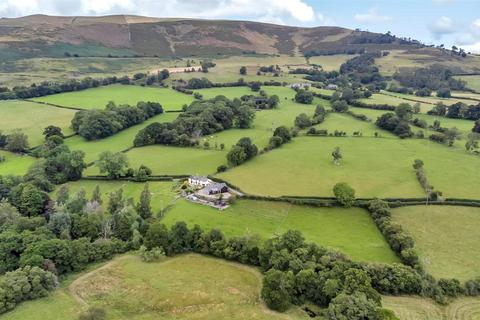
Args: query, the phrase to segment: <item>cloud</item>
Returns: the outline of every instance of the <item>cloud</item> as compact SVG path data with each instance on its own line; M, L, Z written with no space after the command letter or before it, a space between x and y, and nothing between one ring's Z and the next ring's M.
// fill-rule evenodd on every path
M384 15L379 14L378 9L379 8L373 7L369 9L367 13L359 14L355 14L354 18L357 22L366 23L378 23L387 22L392 20L392 17Z
M317 13L317 19L316 23L319 25L324 26L332 26L336 24L334 19L325 16L321 13Z
M445 35L452 34L458 32L459 28L457 24L450 18L448 17L442 16L434 22L428 25L428 28L432 34L434 38L438 40L440 39Z
M303 0L172 0L166 1L158 0L0 0L0 16L14 17L40 13L54 15L98 15L121 14L131 14L164 17L209 18L215 19L232 18L281 23L297 23L304 24L317 22L317 15L314 9Z
M465 31L459 34L455 42L467 51L471 51L473 52L480 53L480 19L476 19L467 27Z

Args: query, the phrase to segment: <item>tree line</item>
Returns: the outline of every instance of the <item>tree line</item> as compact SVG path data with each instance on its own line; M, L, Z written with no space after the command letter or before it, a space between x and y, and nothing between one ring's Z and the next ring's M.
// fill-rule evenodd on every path
M194 101L188 106L184 108L184 110L175 121L168 123L153 123L138 132L133 143L136 147L154 144L159 144L181 146L192 146L199 143L200 137L232 128L249 128L251 125L255 116L254 110L247 104L239 99L230 100L223 96L218 96L209 100Z
M159 103L153 102L138 102L136 106L131 106L126 104L117 106L114 102L109 102L104 110L95 109L89 110L83 110L76 112L71 122L72 129L79 135L88 140L95 140L104 138L112 135L122 130L142 122L156 115L163 113L163 108Z

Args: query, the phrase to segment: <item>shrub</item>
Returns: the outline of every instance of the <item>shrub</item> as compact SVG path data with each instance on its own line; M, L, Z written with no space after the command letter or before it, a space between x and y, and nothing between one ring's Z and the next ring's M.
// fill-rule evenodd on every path
M344 206L345 207L350 207L354 204L355 200L355 190L346 183L341 182L336 184L333 189L334 194L338 202Z
M143 262L154 262L163 260L165 257L165 252L163 248L155 247L148 251L146 247L142 245L139 250L139 254Z
M106 319L106 313L104 309L96 307L89 307L89 308L81 313L79 317L79 320L102 320Z
M295 101L299 103L306 104L311 104L313 101L314 96L313 95L310 91L303 90L299 90L296 94L295 97Z

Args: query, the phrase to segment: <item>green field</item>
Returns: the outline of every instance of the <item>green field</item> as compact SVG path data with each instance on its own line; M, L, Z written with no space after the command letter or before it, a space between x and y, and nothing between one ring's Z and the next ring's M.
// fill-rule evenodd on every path
M341 131L345 131L347 134L347 136L353 136L353 132L361 132L364 137L374 137L376 131L380 137L384 137L395 138L393 134L387 131L380 129L374 125L373 120L372 122L360 121L347 114L335 113L330 113L324 121L320 124L315 126L316 129L321 129L328 130L328 133L334 133L335 130Z
M226 152L212 149L176 147L163 146L159 145L155 145L138 148L134 148L126 153L131 166L137 168L142 164L147 166L152 169L154 175L175 175L182 174L205 175L215 173L218 166L226 163ZM98 167L91 167L86 170L85 175L98 174Z
M178 64L185 64L185 61L175 60L167 60L159 58L110 58L97 56L95 57L76 57L72 59L58 58L42 58L22 59L14 61L9 61L8 68L0 69L0 82L10 86L14 86L19 84L28 85L45 81L52 81L63 82L67 79L75 78L80 79L86 77L100 78L109 77L115 75L120 77L126 75L132 75L138 72L147 72L153 69L172 67Z
M459 76L455 77L455 78L463 80L467 82L467 86L472 89L476 91L476 92L480 92L480 75L474 75L470 76Z
M392 210L394 221L402 224L413 237L423 263L429 272L434 276L440 278L456 278L463 281L480 276L478 265L480 261L480 208L445 206L416 206L396 209Z
M108 204L108 194L121 188L123 188L123 195L125 199L132 198L134 199L135 203L139 200L140 195L144 188L144 183L121 181L108 181L81 180L68 183L70 196L76 193L81 187L85 189L88 199L90 198L95 187L99 185L104 205ZM174 189L177 183L167 181L163 182L149 181L149 189L151 193L151 206L155 213L174 203L175 201L175 194ZM52 192L52 196L55 197L56 191Z
M468 297L464 297L456 299L445 306L440 305L429 299L417 297L397 296L383 296L382 301L383 307L391 310L402 320L476 320L480 320L480 299Z
M413 160L418 158L424 160L427 175L431 183L447 197L470 198L480 199L480 194L477 188L480 178L476 171L478 159L462 150L447 147L424 140L408 140L376 138L300 137L278 149L257 157L242 165L218 176L239 187L244 191L253 194L279 196L283 195L320 196L331 196L333 186L338 182L344 181L353 186L359 197L422 197L424 193L416 179L412 166ZM335 166L332 161L331 152L338 145L343 153L343 160L341 166Z
M90 306L95 306L105 310L109 320L132 319L144 320L163 319L270 319L301 320L309 317L299 309L295 308L284 314L277 313L267 309L260 299L261 275L256 269L218 259L192 254L187 254L158 262L146 263L141 261L139 257L132 255L123 255L97 269L72 277L69 282L46 298L24 303L11 312L3 315L1 319L20 319L24 320L43 319L69 320L78 318L79 314Z
M389 94L374 93L371 97L367 98L359 99L359 101L368 104L387 104L393 106L397 106L402 103L407 103L413 106L416 102L411 101L403 99L404 98L394 96ZM420 103L421 112L425 113L429 110L433 108L433 105L428 103ZM411 96L411 99L414 99L418 97ZM421 100L416 99L419 101Z
M407 100L410 99L414 100L419 101L426 104L436 104L440 102L448 106L454 104L458 102L462 102L468 105L475 103L471 100L458 98L440 98L435 96L436 92L432 93L432 96L426 97L418 97L414 95L395 93L383 91L384 96L385 95L389 95L393 96ZM410 100L410 104L414 104L415 102Z
M65 135L73 133L69 126L75 112L72 110L64 109L30 102L13 100L11 101L0 101L0 132L9 133L16 129L20 129L28 136L30 147L34 147L43 143L44 139L42 134L45 127L49 125L54 125L60 127Z
M157 122L170 122L177 118L179 113L165 113L151 118L140 124L131 127L121 131L112 136L98 140L89 141L79 136L74 136L65 140L65 144L73 150L81 150L85 152L85 161L89 163L98 159L100 153L105 151L118 152L133 147L133 142L138 131L152 123Z
M198 224L204 229L218 228L228 236L258 235L264 240L292 229L301 231L307 240L342 252L346 254L356 261L385 262L385 263L398 262L398 259L391 250L383 237L365 211L358 208L347 209L337 208L314 208L283 203L245 200L239 200L226 210L222 211L183 200L177 202L173 208L168 211L163 221L169 225L173 224L177 221L185 221L191 226Z
M305 65L306 62L304 57L298 56L278 55L280 56L254 55L248 56L227 57L213 60L217 67L210 68L208 73L195 72L187 73L173 73L168 80L170 82L177 79L182 79L199 78L204 77L213 82L234 82L241 78L247 81L268 81L273 80L283 82L292 83L302 81L302 75L294 75L288 74L290 65L292 69L296 65ZM272 65L277 65L283 70L278 77L272 77L272 74L263 75L257 76L258 68L262 66L269 66ZM247 71L247 75L239 75L239 68L246 65Z
M109 101L113 101L117 104L125 104L136 105L137 102L144 101L159 102L166 111L175 110L181 110L183 105L188 104L193 101L193 97L176 91L172 89L164 88L145 87L130 85L112 85L108 86L100 87L80 91L63 93L37 98L33 99L36 101L54 104L64 106L82 109L104 109L106 105Z
M309 58L309 62L312 64L317 64L321 65L323 70L328 71L338 71L340 68L341 64L342 64L348 60L353 58L357 56L357 55L336 54L338 55L315 56Z
M25 155L19 155L6 151L0 150L0 156L5 158L6 161L0 162L0 175L24 175L28 171L29 167L35 163L36 159L32 157Z

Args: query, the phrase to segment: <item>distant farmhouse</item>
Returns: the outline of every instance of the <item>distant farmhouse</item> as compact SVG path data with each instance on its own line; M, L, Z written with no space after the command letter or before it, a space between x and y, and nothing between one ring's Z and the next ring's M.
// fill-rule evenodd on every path
M192 176L188 178L188 185L192 188L196 190L194 193L188 195L186 198L194 202L202 204L207 205L220 209L224 209L228 207L229 201L232 197L231 191L229 187L224 183L218 183L211 180L206 177L198 176Z
M311 87L311 84L309 83L294 83L290 85L291 88L295 90L302 89L307 89Z
M334 84L328 84L325 88L325 89L330 90L337 90L338 88L338 86Z
M208 179L207 177L197 176L192 176L188 178L188 183L189 185L198 189L199 188L204 188L208 185L212 183L212 180Z

